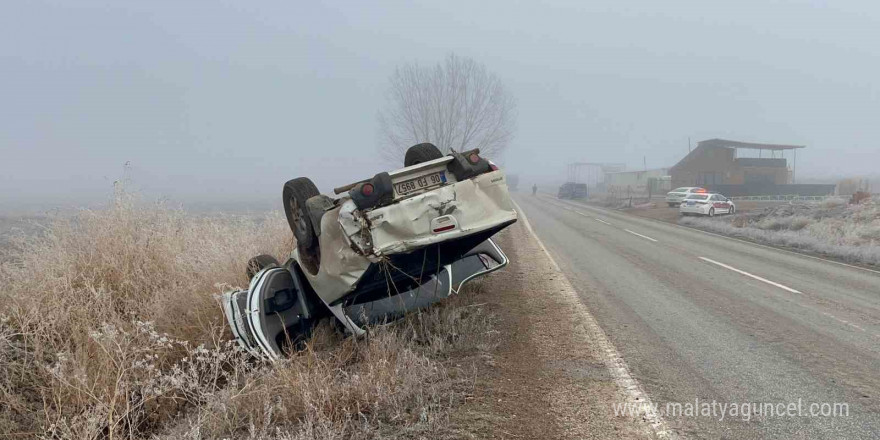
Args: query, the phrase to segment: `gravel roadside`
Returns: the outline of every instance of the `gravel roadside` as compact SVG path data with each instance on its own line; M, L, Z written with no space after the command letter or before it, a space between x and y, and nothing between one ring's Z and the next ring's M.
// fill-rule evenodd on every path
M484 362L478 363L473 397L449 415L457 437L468 438L514 439L525 438L558 439L583 438L650 438L652 431L644 421L614 415L612 403L625 401L625 397L606 366L600 346L590 332L584 319L585 308L562 274L558 272L523 222L519 221L499 236L499 243L511 259L510 266L487 279L488 287L481 298L486 308L499 319L494 329L500 332L500 344Z

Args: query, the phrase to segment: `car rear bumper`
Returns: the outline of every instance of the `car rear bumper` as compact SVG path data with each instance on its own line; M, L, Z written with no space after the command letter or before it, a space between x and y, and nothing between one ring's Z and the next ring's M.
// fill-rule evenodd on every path
M365 215L370 237L370 253L379 257L392 254L405 253L438 243L450 241L512 223L516 220L517 215L510 198L504 174L498 170L423 193L387 206L368 211Z

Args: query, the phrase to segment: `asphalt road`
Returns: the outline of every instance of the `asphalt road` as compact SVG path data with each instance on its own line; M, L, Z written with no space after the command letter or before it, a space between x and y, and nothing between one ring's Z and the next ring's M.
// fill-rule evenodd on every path
M880 438L880 273L857 268L709 234L675 225L541 196L517 194L516 199L534 229L628 365L670 427L677 435L693 438ZM705 410L715 402L713 415L671 415L674 403ZM833 411L833 403L847 404L848 416L821 416L822 411ZM732 416L733 405L749 411L750 416ZM770 414L768 403L786 415Z

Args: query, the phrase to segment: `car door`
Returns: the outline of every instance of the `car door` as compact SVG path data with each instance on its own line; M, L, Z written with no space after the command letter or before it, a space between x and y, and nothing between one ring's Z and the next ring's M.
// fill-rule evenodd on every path
M452 295L459 293L465 284L477 278L505 267L509 262L508 258L496 243L491 238L486 240L468 252L460 259L446 266L429 280L418 287L402 293L373 301L345 306L344 313L357 326L386 322L397 318L408 312L427 307Z
M717 214L725 209L721 206L722 204L720 197L717 195L711 195L709 197L707 206L710 208L714 208L715 213ZM707 215L709 210L707 209Z
M728 213L729 211L729 206L730 206L725 197L716 194L712 196L712 204L715 209L716 213L720 214L721 212Z
M247 301L249 290L234 290L223 294L223 306L226 317L234 337L240 346L252 354L260 356L260 349L254 338L254 334L250 326L250 322L247 317Z
M723 196L720 196L722 201L723 206L727 213L730 214L732 210L733 205L731 201L727 198Z
M441 300L449 297L452 293L452 278L451 273L455 264L446 266L440 271L418 287L392 296L388 296L374 301L349 305L343 307L344 314L351 320L354 325L361 327L368 324L378 324L394 320L404 315L405 313L427 307Z
M256 274L252 280L247 295L246 310L245 314L249 325L242 330L249 331L255 344L264 355L274 361L282 357L288 345L308 336L311 323L312 312L309 307L303 282L293 261L291 266L267 268Z

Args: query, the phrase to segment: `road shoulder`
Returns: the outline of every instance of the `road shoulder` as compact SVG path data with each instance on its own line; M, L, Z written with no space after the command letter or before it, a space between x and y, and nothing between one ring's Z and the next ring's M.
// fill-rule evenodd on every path
M462 436L476 438L651 438L653 430L643 420L615 416L612 404L627 400L606 363L607 353L593 335L582 315L584 308L576 294L527 229L523 221L519 221L499 236L499 243L511 258L510 266L486 280L488 284L482 298L490 312L499 318L495 329L501 333L500 342L492 357L477 365L474 397L452 412L450 418Z

